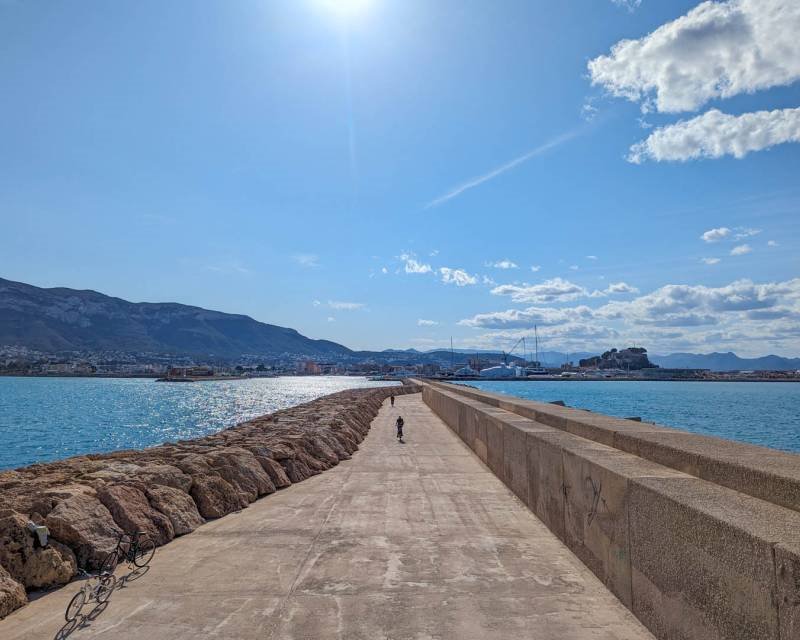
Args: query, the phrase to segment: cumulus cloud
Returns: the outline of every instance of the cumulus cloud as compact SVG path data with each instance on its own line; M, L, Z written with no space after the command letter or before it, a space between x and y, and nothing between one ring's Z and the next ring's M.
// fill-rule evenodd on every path
M703 233L700 237L702 240L708 243L712 243L717 242L731 235L732 231L726 227L720 227L711 229Z
M534 285L525 283L521 284L511 284L501 285L492 289L491 294L509 296L514 302L529 303L548 303L572 300L589 295L585 288L562 278L557 277Z
M435 326L439 324L437 321L424 319L418 319L417 324L419 326Z
M512 338L530 334L534 325L538 325L540 338L544 338L549 348L574 349L596 349L605 345L604 336L620 345L626 342L644 344L653 352L676 350L703 351L729 349L761 356L767 348L781 350L787 353L800 353L800 278L781 282L754 283L750 280L739 280L717 288L700 285L667 285L628 301L610 301L598 307L583 305L556 308L539 306L478 314L460 321L460 325L487 331L477 339L480 344L497 346Z
M328 301L328 306L333 309L347 311L352 311L362 309L366 306L364 303L351 302L339 301Z
M500 269L517 269L518 265L512 261L508 259L504 259L494 262L489 262L484 266Z
M661 112L695 111L710 100L728 97L792 83L800 77L800 4L795 0L731 0L727 2L702 2L685 15L663 25L643 38L620 40L609 52L590 61L588 67L592 83L603 87L612 95L642 103L645 111L654 108Z
M441 267L439 270L442 280L445 284L454 284L459 287L474 285L478 282L477 277L472 275L461 269L453 269L445 267Z
M426 274L434 272L432 268L429 264L419 262L413 255L405 253L400 256L400 260L404 262L404 271L408 274Z
M773 240L769 240L767 243L767 246L771 247L775 247L779 246L779 244L778 242Z
M708 257L700 259L702 262L707 265L714 265L720 263L721 259L720 258L712 257Z
M735 247L730 251L730 256L735 256L744 255L752 252L752 248L747 244L743 244Z
M644 140L632 146L627 157L628 161L637 164L650 160L658 162L667 161L683 161L705 158L718 158L728 155L740 159L752 152L767 149L778 144L800 141L800 108L789 108L770 111L759 111L735 116L713 109L699 116L657 129Z
M538 272L541 268L541 266L539 265L532 265L530 268L532 272Z
M639 292L639 289L628 284L624 282L610 283L605 292L607 295L622 294L634 294Z
M761 233L762 231L761 229L741 227L737 227L735 237L736 240L739 240L755 236Z
M502 311L479 314L472 317L459 321L460 325L476 328L493 329L510 329L531 328L535 325L546 326L594 318L594 311L587 306L579 306L570 308L530 307L525 309L513 309Z

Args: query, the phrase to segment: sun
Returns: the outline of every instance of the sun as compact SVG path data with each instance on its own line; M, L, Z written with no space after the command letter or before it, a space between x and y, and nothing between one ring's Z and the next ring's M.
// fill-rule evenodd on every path
M353 17L363 13L373 4L373 0L317 0L319 5L343 18Z

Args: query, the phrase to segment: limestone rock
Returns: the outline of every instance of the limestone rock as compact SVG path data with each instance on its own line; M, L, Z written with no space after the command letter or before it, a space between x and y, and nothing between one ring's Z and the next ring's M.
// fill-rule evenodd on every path
M28 602L26 593L24 588L20 583L13 579L7 571L0 565L0 620L17 609L23 606Z
M242 496L238 490L218 475L209 474L205 475L192 475L193 483L190 493L196 504L200 515L204 518L218 518L246 507L248 503Z
M291 485L292 483L282 466L276 461L270 458L262 457L257 457L259 462L270 477L277 490Z
M5 511L0 514L0 563L15 580L29 589L64 584L70 581L77 571L76 559L71 550L56 542L44 548L40 547L36 539L26 527L28 519L17 512Z
M172 524L175 536L179 536L189 533L205 522L200 515L194 501L188 494L181 490L170 486L162 485L153 485L146 490L147 497L152 507L167 516Z
M91 569L98 568L108 553L114 549L121 530L106 507L95 497L82 494L75 494L60 502L48 515L45 522L53 538L70 547L75 553L79 566Z
M247 500L251 502L263 495L275 492L276 489L269 476L258 462L250 451L240 447L228 447L211 452L206 456L211 467L224 479L239 490Z
M129 535L142 530L159 546L171 540L175 535L171 520L162 513L152 508L150 504L142 490L131 485L116 484L104 486L98 490L98 498L109 511L117 524Z

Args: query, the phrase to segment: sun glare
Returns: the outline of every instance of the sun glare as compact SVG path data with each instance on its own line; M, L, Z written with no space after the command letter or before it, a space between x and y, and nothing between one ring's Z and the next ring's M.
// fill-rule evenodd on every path
M352 17L362 13L367 10L370 5L373 4L373 0L318 0L318 4L330 11L342 17Z

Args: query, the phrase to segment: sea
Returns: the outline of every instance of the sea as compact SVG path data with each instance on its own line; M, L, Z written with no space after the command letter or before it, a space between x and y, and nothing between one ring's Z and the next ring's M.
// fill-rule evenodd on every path
M465 383L482 390L543 402L562 400L569 406L623 418L640 416L642 420L701 434L709 435L794 452L800 452L800 383L782 382L629 381L472 381Z
M337 376L309 376L181 383L167 383L138 378L74 378L0 377L0 470L55 460L81 454L144 448L167 442L204 436L249 419L312 400L321 396L348 389L391 385L397 383L370 381L365 377Z

